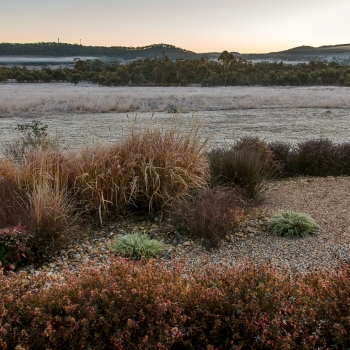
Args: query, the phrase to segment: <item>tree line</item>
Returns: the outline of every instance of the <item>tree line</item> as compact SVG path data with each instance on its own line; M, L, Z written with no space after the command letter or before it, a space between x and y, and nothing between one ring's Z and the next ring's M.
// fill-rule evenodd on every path
M198 84L202 86L271 86L275 85L282 86L302 86L323 85L350 86L350 66L344 66L334 62L327 63L320 61L314 61L292 65L281 62L277 63L265 62L253 63L224 51L217 61L207 59L203 57L199 59L183 59L171 60L165 53L162 56L136 60L127 64L121 64L117 62L105 63L99 60L76 60L73 69L64 68L54 69L48 67L40 69L29 70L25 67L16 66L11 68L0 67L0 81L11 79L17 82L58 82L63 81L77 84L84 81L106 86L123 86L127 85L148 86L185 86L191 84Z

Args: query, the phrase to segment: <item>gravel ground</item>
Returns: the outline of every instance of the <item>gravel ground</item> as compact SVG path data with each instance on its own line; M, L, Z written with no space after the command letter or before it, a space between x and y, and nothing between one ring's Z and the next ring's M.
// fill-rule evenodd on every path
M93 266L103 266L108 265L113 254L110 248L111 243L119 236L134 231L147 233L153 238L163 239L168 245L168 249L163 253L162 259L170 263L174 260L181 262L186 262L186 268L190 269L226 265L233 266L248 261L254 264L269 262L278 269L285 269L291 273L303 273L320 269L325 270L331 270L341 262L350 260L350 177L326 178L299 178L272 182L268 184L264 202L250 213L240 228L229 234L224 242L217 248L209 251L202 247L198 241L176 231L170 220L159 222L157 218L153 221L146 221L134 218L124 219L111 223L101 230L87 229L83 237L76 245L72 245L61 251L51 261L36 269L32 266L28 266L24 270L28 271L29 275L43 273L54 275L67 268L73 273L78 271L83 264ZM319 234L305 238L291 239L276 237L267 232L266 225L270 217L279 210L292 210L307 213L319 223L321 229Z

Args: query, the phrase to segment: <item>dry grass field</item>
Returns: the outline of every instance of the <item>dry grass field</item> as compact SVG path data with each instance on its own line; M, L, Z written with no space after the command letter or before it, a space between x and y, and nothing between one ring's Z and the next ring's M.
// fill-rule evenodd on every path
M336 142L346 141L350 134L350 88L338 87L246 87L209 88L189 87L182 88L170 87L159 88L133 87L99 87L91 85L49 84L0 84L0 118L1 142L8 142L15 136L14 127L18 124L22 124L38 118L46 125L53 136L57 130L60 134L60 142L74 148L96 141L113 141L119 139L133 126L142 127L165 126L172 122L175 111L182 128L188 129L192 123L193 116L201 123L204 137L210 134L213 145L222 145L238 139L243 136L252 135L271 141L276 140L295 142L309 138L327 137Z
M259 109L300 108L350 108L350 88L344 87L216 87L207 88L203 87L101 87L89 84L80 84L76 86L67 83L51 84L0 84L0 117L9 116L34 116L84 112L99 113L116 112L120 113L133 111L138 112L159 112L176 110L180 112L230 110Z

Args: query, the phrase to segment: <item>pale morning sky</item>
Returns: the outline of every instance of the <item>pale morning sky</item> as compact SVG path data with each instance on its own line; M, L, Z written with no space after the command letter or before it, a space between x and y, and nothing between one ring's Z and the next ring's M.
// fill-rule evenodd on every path
M81 38L83 45L119 46L142 46L157 43L166 43L198 52L219 51L227 50L248 53L277 51L303 45L317 46L350 43L350 0L97 0L0 0L0 42L24 43L29 42L48 42L57 41L69 43L79 43Z

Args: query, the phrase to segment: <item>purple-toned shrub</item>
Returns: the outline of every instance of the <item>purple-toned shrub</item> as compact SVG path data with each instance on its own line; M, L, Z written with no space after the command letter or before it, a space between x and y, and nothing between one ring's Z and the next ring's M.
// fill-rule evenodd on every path
M36 242L33 235L26 230L24 226L18 225L18 226L3 228L5 229L0 229L0 259L2 266L6 269L14 269L17 267L22 266L35 261L35 248Z

